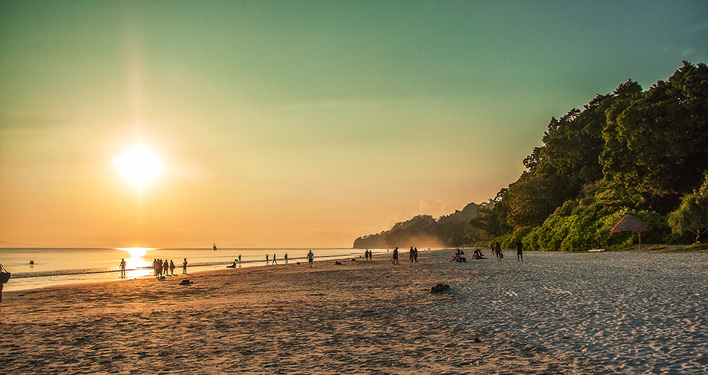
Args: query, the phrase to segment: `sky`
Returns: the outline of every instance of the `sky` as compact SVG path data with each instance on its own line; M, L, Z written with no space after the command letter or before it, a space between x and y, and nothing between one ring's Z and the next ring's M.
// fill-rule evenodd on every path
M607 94L629 78L646 88L669 77L685 60L694 63L708 62L708 1L689 1L73 1L0 0L0 247L211 247L350 247L358 236L377 233L418 214L445 215L474 202L483 203L520 176L523 159L539 144L549 121L589 102L597 94ZM137 187L121 175L113 160L138 144L151 151L161 167L150 182Z

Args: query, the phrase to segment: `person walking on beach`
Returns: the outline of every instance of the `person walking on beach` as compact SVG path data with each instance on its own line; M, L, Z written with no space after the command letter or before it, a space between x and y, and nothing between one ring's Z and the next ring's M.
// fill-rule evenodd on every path
M496 256L498 261L501 261L503 258L503 254L499 242L496 242L494 250L495 250Z
M169 271L169 262L165 259L163 263L163 275L167 275L169 274L168 269Z
M175 276L174 271L174 270L176 267L173 261L174 260L170 260L170 266L169 264L170 271L172 276Z
M121 279L124 279L126 275L126 263L124 259L122 259L120 263Z
M275 265L277 265L276 255L274 252L273 257L272 264Z
M288 264L288 256L286 252L284 255L284 260L285 264Z
M418 252L417 248L414 248L413 255L414 264L415 263L417 263L418 253Z
M310 269L313 265L313 263L314 255L311 250L310 250L307 255L308 262Z
M409 259L412 264L414 261L414 249L411 245L409 252Z
M517 262L519 261L523 261L523 246L521 241L517 241L516 245L517 253Z
M183 269L183 274L187 274L187 267L188 263L186 259L187 258L184 258L182 267Z
M269 261L269 256L267 253L265 257L266 259L266 265L268 265Z
M392 264L399 264L398 247L396 247L393 251Z

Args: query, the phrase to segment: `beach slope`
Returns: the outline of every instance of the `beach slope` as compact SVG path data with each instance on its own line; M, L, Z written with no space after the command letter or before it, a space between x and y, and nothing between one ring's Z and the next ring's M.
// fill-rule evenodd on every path
M3 373L161 373L178 372L204 374L241 372L297 374L320 373L542 374L555 373L574 374L597 373L598 369L582 358L510 340L492 330L472 330L468 323L475 318L475 310L464 316L444 316L439 306L458 304L470 298L455 285L480 276L470 267L447 262L448 251L421 252L420 263L392 265L384 254L369 262L364 259L316 262L313 268L298 264L226 270L192 275L169 277L165 280L145 279L62 287L4 294L0 343L0 361ZM438 283L450 284L450 290L440 294L429 294L430 287ZM194 282L191 286L178 285L184 277Z

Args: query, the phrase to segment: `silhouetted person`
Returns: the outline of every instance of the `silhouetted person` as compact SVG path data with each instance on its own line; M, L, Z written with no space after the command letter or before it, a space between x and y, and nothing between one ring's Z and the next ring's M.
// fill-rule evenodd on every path
M126 274L126 263L124 259L122 259L120 263L121 278L125 278Z
M165 259L163 263L163 275L168 275L169 266L169 262Z
M265 257L266 259L266 265L268 265L269 261L269 256L267 253Z
M503 254L499 242L496 242L494 249L496 254L497 260L500 261L503 259Z
M414 250L412 246L411 245L409 252L409 259L412 264L414 261Z
M393 251L392 263L395 264L399 264L399 252L397 246Z
M523 246L521 242L522 241L517 241L516 245L517 251L517 262L519 261L523 261Z
M288 256L286 252L284 255L284 258L285 264L288 264Z
M4 283L8 281L4 277L1 281L0 279L0 305L2 302L2 292L4 284ZM0 265L0 271L4 273L7 272L2 265L1 263ZM1 306L0 308L0 320L1 318ZM1 324L2 324L1 320L0 323Z
M313 261L314 255L311 250L310 250L307 255L307 256L309 267L312 267L313 265Z
M186 259L187 258L184 258L182 267L183 269L183 274L187 274L187 269L188 263Z
M273 265L277 265L276 255L274 252L272 263Z
M173 277L174 275L174 270L176 267L173 261L174 260L170 260L170 264L169 265L170 271L172 275Z
M162 271L163 264L161 259L157 259L156 262L156 268L155 270L156 278L161 278L163 269Z
M414 262L417 263L418 253L418 252L417 248L414 248L413 257Z

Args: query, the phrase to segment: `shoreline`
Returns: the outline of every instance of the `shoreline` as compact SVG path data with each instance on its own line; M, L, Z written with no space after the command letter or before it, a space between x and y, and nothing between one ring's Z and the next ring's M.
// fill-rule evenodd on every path
M151 268L145 267L139 269L127 269L129 277L121 280L118 266L111 269L63 270L46 271L26 277L26 272L14 272L10 282L5 285L5 291L27 291L66 285L74 285L120 281L136 279L153 278ZM231 262L215 262L206 264L199 263L189 265L191 274L227 269ZM235 268L265 267L272 266L272 264L264 264L264 260L244 260ZM347 254L331 254L317 256L321 259L347 259L355 257L353 253ZM296 256L288 259L289 263L307 261L305 256ZM175 270L175 276L181 273L181 263ZM143 274L136 276L130 276L131 272L142 271ZM287 264L282 258L277 265Z
M180 286L182 275L161 282L153 278L128 280L122 283L81 284L5 293L2 305L2 328L7 333L0 341L0 357L8 373L38 373L114 372L119 373L157 372L223 373L228 372L271 373L570 373L583 374L596 373L597 368L586 360L535 345L515 342L496 331L471 329L467 321L475 316L448 316L444 310L470 298L455 286L481 276L469 268L448 262L449 250L421 251L418 264L411 264L406 257L394 267L388 254L375 255L373 260L342 261L337 266L334 259L316 261L313 268L293 263L276 267L251 267L210 271L187 275L192 286ZM439 282L451 284L452 290L435 296L429 293L429 288Z

